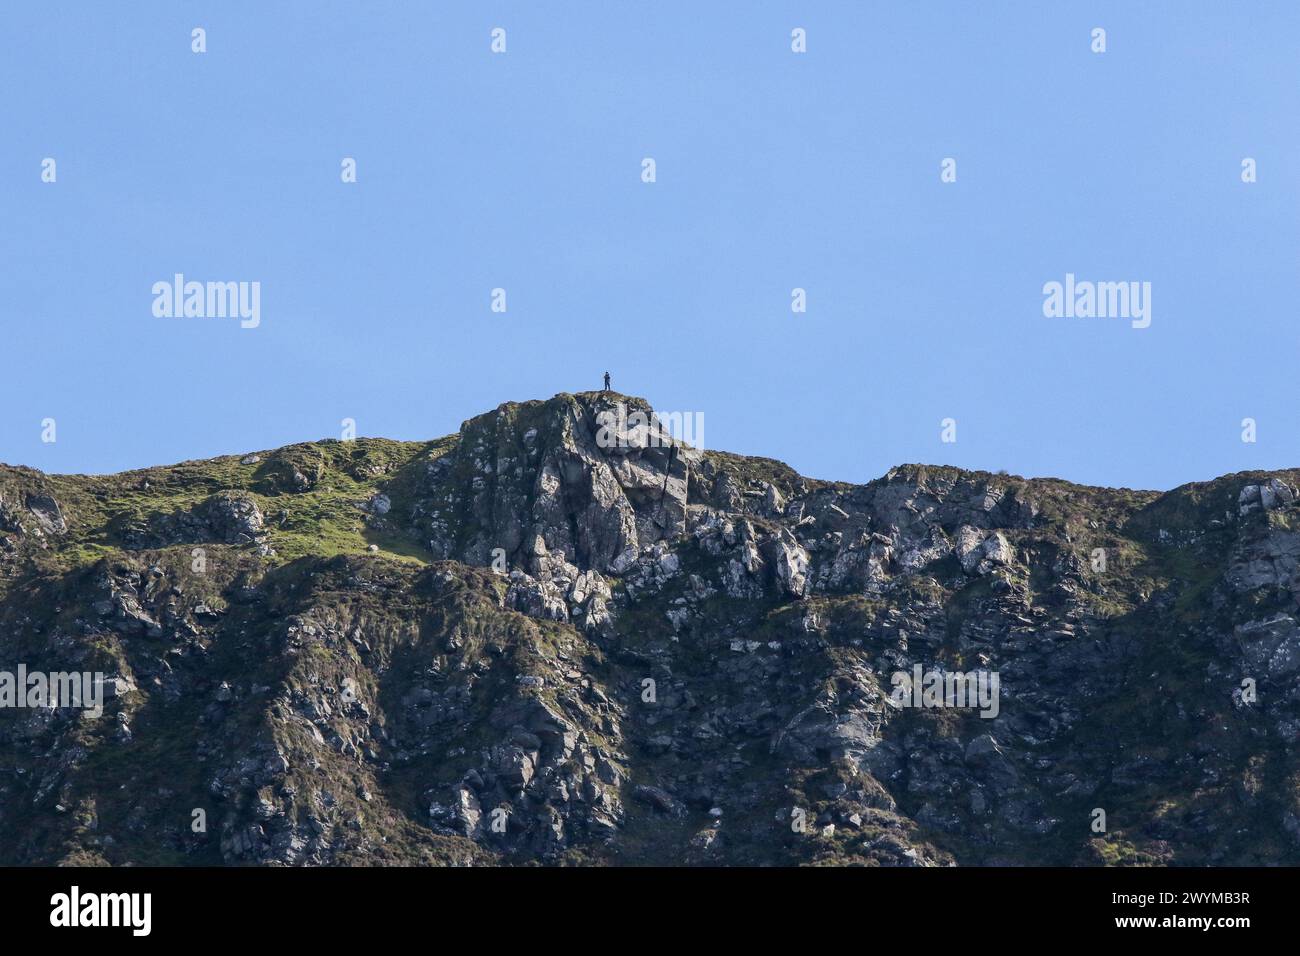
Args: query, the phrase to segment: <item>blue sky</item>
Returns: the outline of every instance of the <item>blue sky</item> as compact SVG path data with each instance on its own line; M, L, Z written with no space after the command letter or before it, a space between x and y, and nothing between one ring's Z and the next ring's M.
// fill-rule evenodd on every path
M809 476L866 482L899 462L930 462L1111 485L1162 488L1244 469L1300 466L1296 397L1300 286L1300 5L1288 3L493 3L5 2L0 16L0 460L58 472L118 470L338 436L342 418L355 418L359 435L432 439L500 403L598 387L607 367L617 388L670 410L703 412L707 447L781 458ZM261 324L153 316L151 286L180 272L190 279L261 282ZM1152 283L1151 328L1115 319L1044 318L1042 286L1071 272L1083 279ZM358 183L340 182L341 158L356 158ZM207 53L191 53L191 28L207 30ZM943 158L957 159L957 183L939 181ZM807 30L807 54L790 51L792 28ZM492 28L506 29L507 53L489 51ZM1241 182L1242 158L1257 160L1258 183ZM791 312L792 288L807 289L808 312ZM940 441L940 420L957 419L957 442ZM1244 417L1257 419L1258 442L1240 441ZM1092 28L1107 30L1107 52L1090 51ZM495 287L507 289L507 313L488 308ZM43 158L57 160L57 183L41 182ZM656 159L657 182L641 182L642 158ZM41 442L44 418L57 420L57 442Z

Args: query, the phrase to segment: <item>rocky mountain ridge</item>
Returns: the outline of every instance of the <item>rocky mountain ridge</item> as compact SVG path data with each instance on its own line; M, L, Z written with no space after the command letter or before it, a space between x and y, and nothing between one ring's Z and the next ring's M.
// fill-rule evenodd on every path
M663 434L642 399L596 391L498 407L434 443L325 442L102 477L52 475L0 466L0 667L102 672L106 713L96 719L73 707L0 710L0 863L403 864L1293 864L1300 861L1300 685L1300 472L1242 473L1157 494L908 464L865 486L806 479L777 461L691 449ZM1001 701L990 719L972 708L900 706L894 674L997 674ZM651 418L642 427L607 415L620 403Z

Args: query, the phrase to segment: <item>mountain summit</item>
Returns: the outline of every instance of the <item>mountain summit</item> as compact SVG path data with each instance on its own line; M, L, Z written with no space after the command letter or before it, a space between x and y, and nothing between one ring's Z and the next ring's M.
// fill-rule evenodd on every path
M1300 623L1300 473L1244 473L1157 494L908 464L865 486L810 479L773 460L699 450L670 437L641 398L596 391L498 407L437 442L325 441L109 476L64 476L0 467L0 864L803 864L1300 864ZM53 675L92 675L72 699Z

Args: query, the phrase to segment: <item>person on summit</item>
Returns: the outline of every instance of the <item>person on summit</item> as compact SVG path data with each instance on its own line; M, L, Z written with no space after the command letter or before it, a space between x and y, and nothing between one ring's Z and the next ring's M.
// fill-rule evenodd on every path
M607 392L610 391L611 383L610 373L607 370L604 374L604 388L603 390Z

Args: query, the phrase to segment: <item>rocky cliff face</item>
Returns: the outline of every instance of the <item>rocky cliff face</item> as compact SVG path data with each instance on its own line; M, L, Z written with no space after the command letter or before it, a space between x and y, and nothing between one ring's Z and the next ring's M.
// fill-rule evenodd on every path
M1297 472L1239 474L1158 494L905 465L865 487L803 478L779 462L687 449L632 413L650 411L639 399L593 392L501 407L436 443L326 442L106 477L56 476L0 467L0 670L99 672L105 708L98 718L75 706L0 708L0 863L362 864L366 863L951 864L1300 863L1300 508ZM936 695L907 692L898 674L936 681Z

